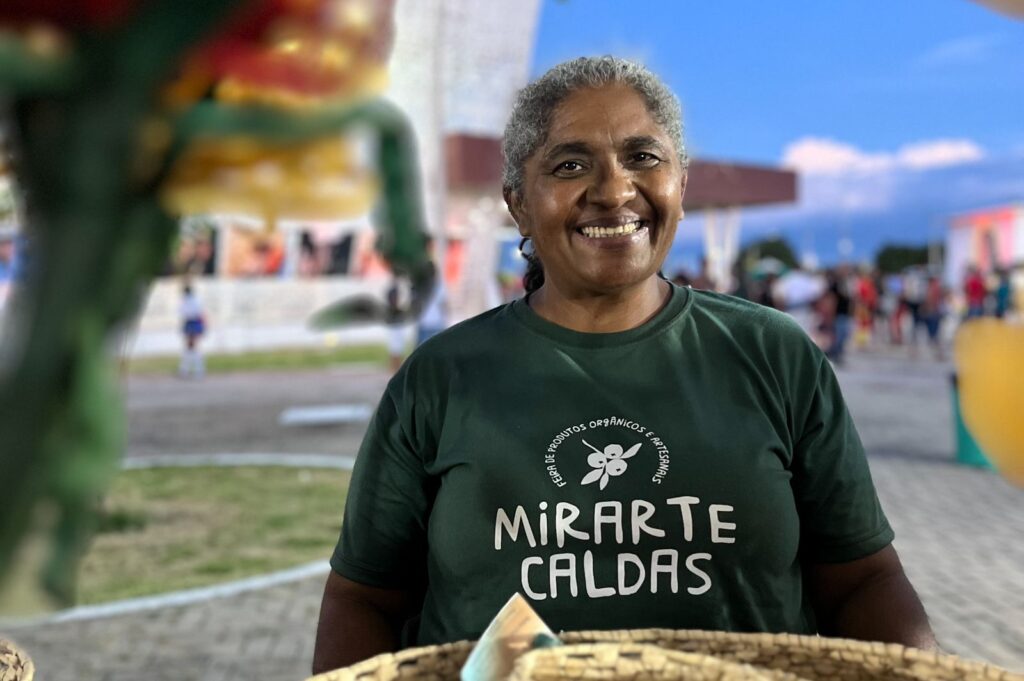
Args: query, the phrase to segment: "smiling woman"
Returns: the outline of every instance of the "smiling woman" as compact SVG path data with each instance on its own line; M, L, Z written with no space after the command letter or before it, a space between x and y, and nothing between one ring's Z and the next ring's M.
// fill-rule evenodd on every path
M634 63L618 60L578 60L561 65L523 91L511 116L505 136L505 199L522 235L534 242L526 282L533 308L539 315L580 331L613 331L634 326L662 306L668 285L655 276L671 246L681 213L687 163L679 102L652 73ZM581 308L596 295L608 300L608 293L625 303L613 308L632 312L626 320L596 316Z
M313 670L328 670L396 647L477 638L510 595L521 592L553 630L652 628L815 633L933 646L925 614L890 544L894 535L879 505L860 442L828 361L797 324L781 313L731 297L673 286L658 275L682 214L687 167L679 105L653 74L637 64L608 57L576 59L556 67L521 92L506 130L504 196L522 235L534 243L526 297L455 326L418 347L387 388L360 449L321 612Z
M569 94L554 111L546 140L527 160L521 188L505 188L506 201L522 235L533 240L536 258L545 265L545 281L531 298L533 310L542 317L581 332L623 331L649 319L666 302L670 285L656 276L673 241L681 214L686 175L669 137L648 110L645 100L631 85L617 84L599 88L589 88ZM593 315L594 302L599 299L605 314ZM610 312L625 313L623 318Z

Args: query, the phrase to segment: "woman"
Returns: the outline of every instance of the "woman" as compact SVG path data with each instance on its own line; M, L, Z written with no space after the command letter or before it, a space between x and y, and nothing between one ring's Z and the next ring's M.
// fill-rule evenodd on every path
M358 456L341 535L325 590L313 670L335 668L395 647L477 637L512 592L521 592L554 630L656 627L815 632L930 646L934 643L922 608L890 545L893 536L877 502L860 444L828 363L797 325L780 313L726 296L676 287L657 276L681 218L687 166L678 102L657 78L638 65L607 57L575 60L556 67L521 92L506 130L504 195L531 255L526 297L456 326L420 347L389 385Z
M926 285L925 298L921 307L921 313L927 333L929 343L932 347L935 359L940 361L944 359L944 355L940 333L941 326L946 308L947 293L939 277L931 274Z
M205 370L203 357L199 348L199 342L205 331L205 319L202 306L190 284L185 284L182 290L182 300L180 305L179 314L181 318L184 346L179 365L179 376L184 377L192 377L199 378L203 376Z

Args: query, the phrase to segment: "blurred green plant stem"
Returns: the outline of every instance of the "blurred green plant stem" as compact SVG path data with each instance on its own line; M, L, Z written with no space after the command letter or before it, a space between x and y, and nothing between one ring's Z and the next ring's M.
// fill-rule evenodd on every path
M26 200L25 231L31 243L31 261L24 284L11 302L13 316L0 351L0 479L4 486L4 511L0 516L0 582L11 568L14 554L42 499L53 501L57 514L53 550L42 575L45 588L62 602L73 602L75 568L93 527L95 508L117 467L123 425L106 348L110 333L137 309L145 284L159 271L178 222L162 210L157 200L158 183L175 159L168 153L144 175L139 174L139 130L152 112L157 89L173 74L183 54L222 22L237 0L207 0L202 3L155 0L140 7L127 22L107 30L74 35L73 64L58 77L41 77L26 86L24 70L6 69L0 74L0 90L10 106L4 121L14 149L12 168Z
M53 550L42 574L44 587L62 603L75 600L75 569L95 526L96 508L118 466L124 422L109 350L115 330L123 328L139 307L145 288L162 267L179 223L161 207L159 192L175 163L197 138L238 135L281 145L340 133L344 127L366 123L377 135L377 163L383 194L377 212L378 248L395 273L410 279L413 300L401 316L414 317L430 295L435 274L425 248L425 232L412 127L399 109L383 100L367 100L300 112L203 100L174 113L157 106L159 89L173 77L187 53L217 29L244 0L155 0L139 3L124 22L106 30L81 29L68 37L68 52L51 65L30 51L9 50L14 43L0 42L0 97L10 105L4 122L14 150L11 167L25 199L25 233L30 246L26 278L9 304L12 317L0 345L0 481L5 486L0 526L0 584L10 569L16 547L31 525L36 508L46 500L56 509ZM342 302L330 308L329 323L367 321L367 306ZM166 144L152 142L153 126L167 134ZM370 306L370 319L384 316L380 308Z

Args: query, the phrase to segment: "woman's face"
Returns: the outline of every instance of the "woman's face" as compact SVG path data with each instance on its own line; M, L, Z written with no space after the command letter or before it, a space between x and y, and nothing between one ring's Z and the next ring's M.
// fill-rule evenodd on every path
M642 284L656 275L672 243L682 209L685 176L672 141L648 111L643 98L629 85L612 84L598 88L580 90L567 97L554 112L545 143L526 161L522 192L506 198L522 235L530 237L545 269L546 288L549 282L560 295L572 297L617 293Z

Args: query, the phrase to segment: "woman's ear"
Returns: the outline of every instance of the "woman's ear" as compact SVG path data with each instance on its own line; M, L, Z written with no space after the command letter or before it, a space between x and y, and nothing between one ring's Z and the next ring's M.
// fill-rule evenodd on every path
M523 219L524 215L521 197L520 193L509 188L505 187L502 192L508 211L516 224L519 232L524 237L529 236L528 230L525 229Z

